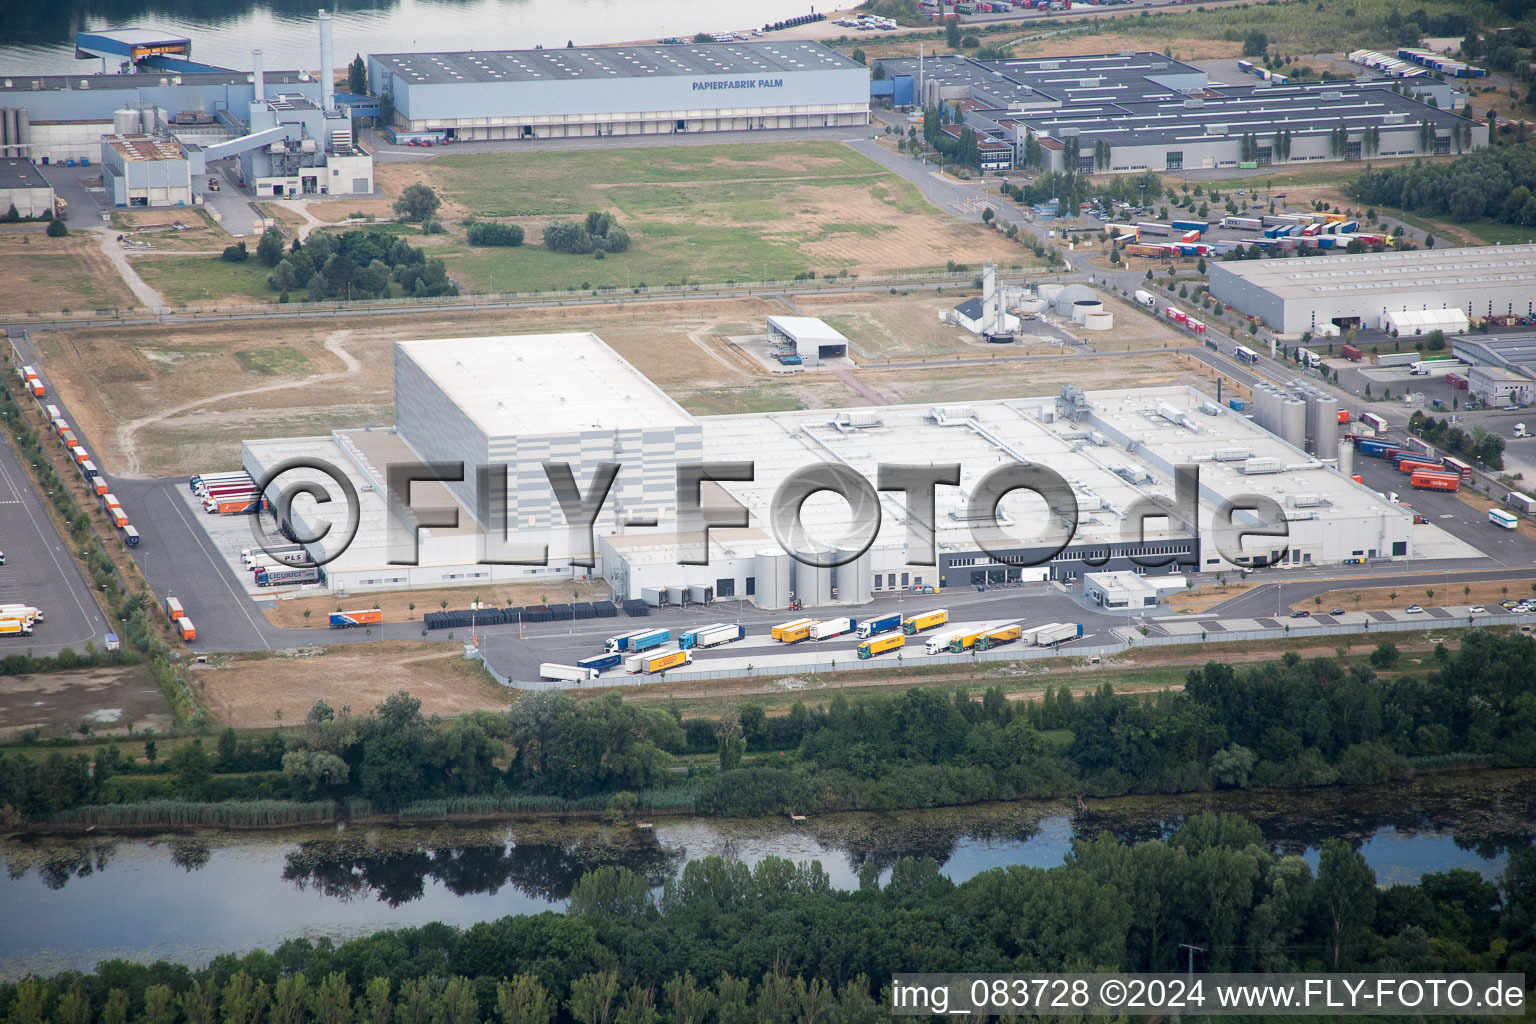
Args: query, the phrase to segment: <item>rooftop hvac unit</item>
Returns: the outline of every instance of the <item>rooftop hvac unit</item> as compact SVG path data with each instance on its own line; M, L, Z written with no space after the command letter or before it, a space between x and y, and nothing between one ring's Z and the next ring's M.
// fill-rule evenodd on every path
M1212 460L1219 462L1228 462L1245 461L1254 457L1251 448L1223 448L1213 451Z
M1283 469L1283 463L1277 458L1251 458L1246 460L1240 468L1245 475L1258 475L1280 473Z
M860 429L882 426L882 422L874 412L868 411L840 412L834 419L835 424L841 427Z
M1213 123L1206 126L1207 134L1224 136L1228 134L1229 129L1229 125L1222 123Z
M1076 137L1080 136L1081 129L1076 127L1064 127L1059 128L1059 137L1064 139Z
M1157 407L1157 413L1166 420L1179 425L1185 425L1188 417L1184 411L1166 402L1160 402Z
M1139 467L1121 466L1114 466L1110 469L1118 476L1130 483L1135 484L1152 483L1153 479L1151 475Z
M1090 433L1089 440L1096 446L1103 447L1109 444L1108 439L1100 432L1096 430Z
M1075 495L1079 511L1095 511L1102 510L1105 505L1104 499L1099 496L1090 494L1078 493Z
M1205 401L1200 405L1200 410L1203 414L1214 417L1220 415L1221 411L1221 407L1215 403L1210 401Z
M1185 109L1198 109L1204 107L1204 99L1195 97L1188 97L1182 102Z
M1038 70L1047 71L1053 71L1059 69L1061 63L1055 60L1042 61L1037 65Z
M1135 50L1127 49L1122 49L1118 55L1123 58L1135 57L1136 52Z
M1313 493L1288 494L1286 500L1288 505L1294 508L1313 508L1326 504L1325 500L1322 495Z
M1079 79L1079 88L1095 88L1101 84L1102 79L1095 77L1093 78L1083 78Z
M1318 97L1320 101L1339 101L1343 99L1343 95L1342 91L1336 90L1328 90L1320 93Z
M1406 114L1399 112L1388 113L1383 116L1382 121L1383 125L1393 125L1405 123Z

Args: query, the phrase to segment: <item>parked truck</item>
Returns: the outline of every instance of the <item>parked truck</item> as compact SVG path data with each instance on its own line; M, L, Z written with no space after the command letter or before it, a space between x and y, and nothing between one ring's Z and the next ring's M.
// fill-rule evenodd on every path
M973 648L985 634L1000 627L994 623L983 623L967 628L960 633L952 637L947 648L949 653L962 653Z
M615 653L607 653L578 660L577 666L589 670L593 678L597 677L603 672L620 666L623 661L623 655Z
M169 620L174 621L184 617L185 613L182 605L178 598L171 597L167 597L165 601L165 607Z
M882 634L895 631L900 631L902 618L898 612L876 617L877 618L863 620L858 623L856 634L859 639L867 639Z
M45 617L40 608L23 604L5 604L0 606L0 618L19 618L27 620L28 624L45 621Z
M262 587L318 583L323 581L323 572L319 567L297 568L278 568L264 567L257 570L255 576L256 585Z
M539 669L540 678L546 680L557 680L579 682L589 681L595 675L588 669L578 666L573 666L550 663L542 663Z
M1156 298L1152 293L1139 289L1134 292L1134 299L1139 304L1149 308L1155 308L1156 302Z
M189 617L183 616L176 620L176 626L184 643L193 643L196 639L196 631L195 626Z
M123 509L119 506L114 506L106 510L109 518L115 528L121 529L129 525L129 521Z
M1454 492L1459 491L1462 477L1459 473L1438 472L1427 470L1420 470L1412 473L1409 478L1409 483L1413 488Z
M329 614L329 627L335 629L352 628L382 623L382 611L378 608L336 612Z
M1082 625L1078 623L1052 623L1035 628L1031 635L1032 642L1035 646L1046 647L1054 647L1066 642L1079 638L1082 634Z
M814 641L819 641L842 635L854 630L857 625L855 620L845 617L839 617L815 622L810 627L810 638Z
M944 653L949 653L951 641L969 631L963 627L939 632L930 636L926 641L924 649L926 654L933 655Z
M26 620L15 618L0 618L0 636L19 636L28 637L32 635L32 627Z
M137 547L140 542L140 534L134 526L130 525L126 525L122 527L123 539L127 546L132 547Z
M246 497L224 498L216 500L210 499L205 502L204 506L206 514L227 515L243 515L256 514L259 510L260 503L258 497L253 494Z
M902 628L905 635L914 635L920 632L946 624L948 620L947 610L939 609L920 614L903 620Z
M980 651L984 651L1018 641L1022 633L1022 627L1018 624L1012 624L984 632L975 642L975 648Z
M857 645L856 652L859 659L866 660L894 650L899 650L905 646L906 635L900 632L889 635L879 636Z
M629 633L610 639L608 649L610 653L620 651L634 653L648 650L669 642L671 638L671 630L664 628L654 628Z
M630 674L649 674L688 664L692 661L691 651L673 650L644 652L632 655L625 660L625 671Z
M802 617L773 627L770 632L771 638L776 641L787 642L796 642L809 636L809 627L817 620ZM795 640L786 640L787 633L795 636Z
M682 633L679 637L678 644L681 649L708 648L742 639L745 635L745 630L738 624L714 624L709 626L701 627Z

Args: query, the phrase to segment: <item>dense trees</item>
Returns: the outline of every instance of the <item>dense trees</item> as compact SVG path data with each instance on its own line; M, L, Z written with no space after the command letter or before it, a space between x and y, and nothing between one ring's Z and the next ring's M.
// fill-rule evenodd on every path
M621 252L628 249L631 241L627 230L618 224L611 213L592 211L587 214L584 222L554 221L543 229L543 243L549 251L582 254L587 254L595 252Z
M241 741L228 733L213 753L198 744L181 746L164 765L128 765L112 751L90 762L58 750L42 758L0 754L0 805L37 818L84 803L175 797L189 800L364 797L385 812L419 801L483 795L574 801L600 810L615 793L640 793L703 813L746 816L795 811L941 806L1025 797L1191 792L1213 789L1386 783L1409 775L1415 760L1462 753L1492 765L1536 765L1536 643L1529 635L1466 631L1456 654L1440 646L1426 671L1381 677L1398 662L1396 648L1385 642L1364 666L1287 655L1278 662L1238 669L1216 661L1190 672L1182 692L1119 695L1106 686L1085 697L1049 687L1041 701L1015 705L996 687L981 699L931 688L851 701L839 694L823 707L796 703L786 715L770 716L750 702L724 720L683 719L664 709L627 704L612 694L580 702L558 691L524 695L505 716L481 712L444 725L422 717L419 702L401 692L361 719L317 703L300 730ZM710 763L674 773L672 754L708 754Z
M467 225L466 238L469 244L480 246L500 246L513 247L522 245L525 237L525 230L520 226L489 222L476 222Z
M457 287L448 280L445 263L438 259L428 259L422 250L411 247L406 240L378 231L314 232L302 246L296 242L267 277L268 288L284 293L303 292L312 302L335 298L362 299L394 296L425 297L457 294Z
M1350 195L1362 203L1391 206L1431 216L1448 216L1459 221L1470 221L1485 217L1523 227L1536 226L1536 199L1531 198L1536 185L1536 152L1525 146L1506 145L1478 149L1450 163L1427 164L1422 162L1381 169L1369 169L1350 186Z
M393 207L397 215L408 221L425 221L435 213L441 205L439 197L429 186L420 183L407 186L402 192L401 196L394 202Z
M768 857L753 866L716 857L689 862L655 894L645 874L604 866L578 880L567 912L503 918L458 929L439 924L376 933L337 945L293 939L272 952L218 956L204 969L107 961L92 972L0 984L0 1018L24 1024L47 1021L116 1024L513 1024L595 1020L738 1024L808 1020L864 1024L886 1019L882 981L897 971L1171 971L1183 968L1180 942L1203 947L1197 968L1204 971L1536 972L1536 849L1516 848L1498 884L1461 869L1382 888L1359 852L1342 839L1324 844L1315 872L1301 855L1274 852L1253 825L1238 817L1206 814L1188 819L1167 839L1129 845L1107 835L1078 842L1065 864L1048 869L1017 866L988 870L957 886L932 861L901 858L881 886L879 872L863 872L858 890L837 891L820 865Z
M1506 442L1504 438L1475 425L1469 432L1451 422L1450 417L1441 420L1417 410L1410 418L1408 426L1411 433L1415 434L1455 455L1481 462L1486 468L1503 469L1503 454Z

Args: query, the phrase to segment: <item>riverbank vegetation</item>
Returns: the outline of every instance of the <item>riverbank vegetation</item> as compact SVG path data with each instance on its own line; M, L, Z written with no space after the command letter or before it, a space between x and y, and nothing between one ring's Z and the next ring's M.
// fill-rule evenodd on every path
M1285 654L1277 662L1236 669L1216 661L1188 673L1183 690L1124 695L1107 686L1080 698L1066 685L1017 706L996 686L981 697L926 688L794 707L775 717L750 702L717 718L685 718L675 709L624 703L614 692L580 702L558 691L524 695L505 716L482 711L445 723L423 717L418 701L401 692L361 719L318 702L301 728L242 737L228 728L212 747L195 738L159 761L151 745L143 759L130 759L114 744L96 747L94 756L16 744L0 755L0 807L13 819L81 824L147 823L142 813L109 806L156 800L229 803L223 823L258 825L273 814L268 804L253 804L250 820L242 820L239 802L283 800L356 808L408 817L500 813L532 809L629 813L664 810L734 816L929 807L1013 799L1388 783L1429 767L1536 766L1536 640L1518 633L1469 629L1455 654L1439 644L1423 666L1407 666L1391 640L1382 640L1366 664Z
M92 971L0 984L0 1018L22 1024L102 1020L118 1024L328 1024L357 1021L369 1024L548 1024L553 1021L718 1024L812 1020L861 1024L886 1019L884 981L899 970L1170 972L1183 967L1181 942L1200 947L1200 971L1536 972L1536 850L1516 849L1497 884L1465 869L1424 875L1417 884L1381 887L1362 855L1341 839L1324 843L1315 870L1304 857L1274 853L1256 826L1238 816L1205 814L1190 818L1168 838L1129 845L1107 835L1078 842L1060 867L998 867L955 885L931 858L902 857L887 873L870 863L853 891L834 889L818 861L800 865L771 855L753 867L717 856L690 862L656 894L645 874L602 866L576 881L567 911L508 917L459 929L440 924L386 931L342 943L293 939L274 951L218 956L206 968L107 961Z

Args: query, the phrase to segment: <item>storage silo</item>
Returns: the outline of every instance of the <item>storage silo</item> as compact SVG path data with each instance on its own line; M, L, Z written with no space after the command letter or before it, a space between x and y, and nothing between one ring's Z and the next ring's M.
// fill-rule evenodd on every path
M796 561L794 565L794 594L805 607L823 606L833 604L833 570L831 566L820 567Z
M758 551L754 557L754 568L755 588L753 599L756 606L767 609L784 608L790 604L792 559L786 552L775 548Z
M1346 476L1353 476L1353 456L1354 448L1352 443L1346 440L1338 443L1337 448L1338 470Z
M132 108L124 107L113 112L114 133L120 135L129 135L140 134L140 115L138 110Z
M864 604L872 601L872 555L868 549L845 564L838 566L835 571L835 582L838 604ZM839 554L839 560L853 555L853 550L841 550Z
M16 108L0 108L0 143L3 143L3 155L8 158L19 156L21 152L16 146L19 141L16 120Z
M1338 439L1338 401L1333 395L1318 393L1309 403L1309 411L1315 411L1315 422L1310 433L1313 443L1313 451L1321 458L1328 458L1337 447Z
M1087 315L1103 312L1103 303L1097 299L1080 299L1072 302L1071 316L1074 323L1082 324Z
M1281 405L1281 427L1279 434L1283 440L1299 449L1304 449L1306 442L1306 402L1295 399L1286 399Z
M1264 429L1278 433L1278 398L1276 393L1268 384L1256 384L1253 389L1253 406L1254 422Z
M1084 329L1091 331L1107 331L1113 329L1113 314L1109 312L1100 310L1100 311L1086 313L1081 322Z

